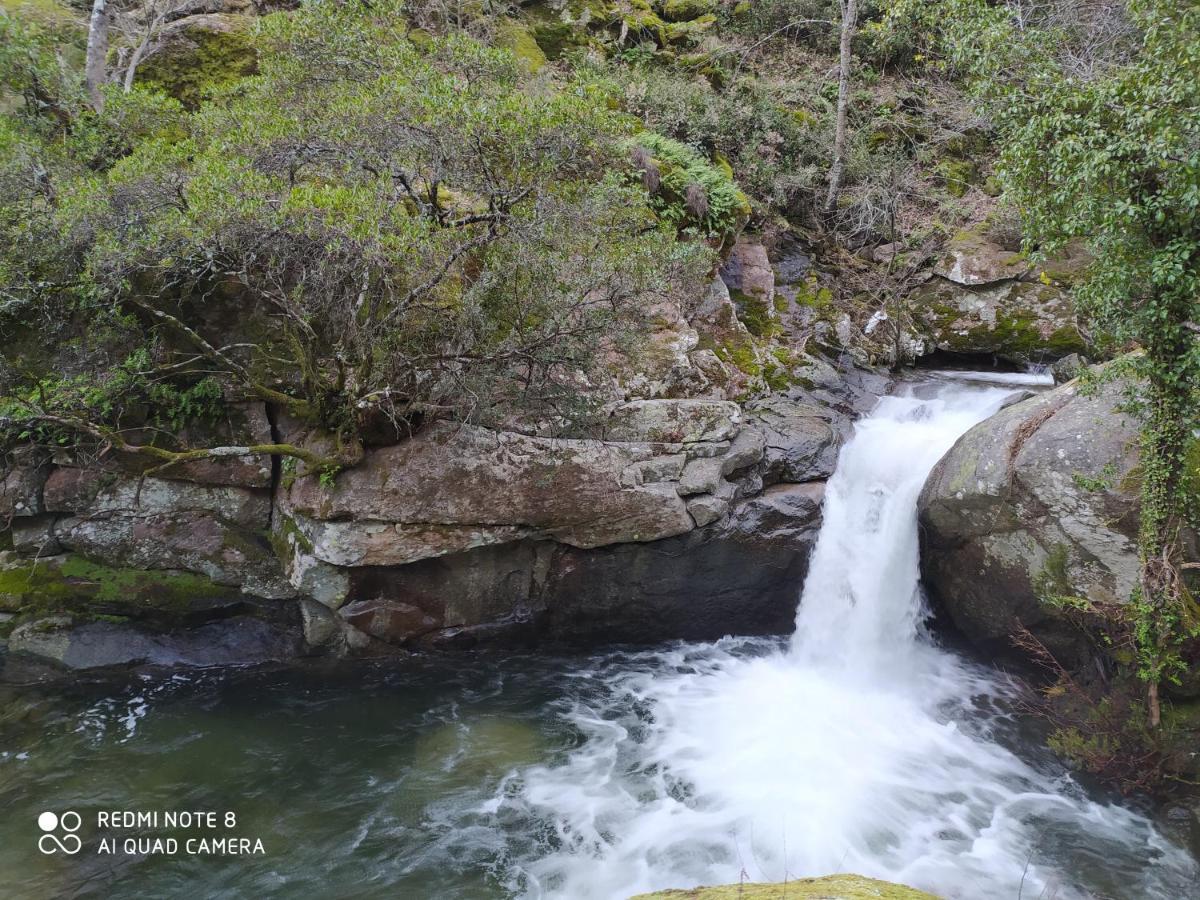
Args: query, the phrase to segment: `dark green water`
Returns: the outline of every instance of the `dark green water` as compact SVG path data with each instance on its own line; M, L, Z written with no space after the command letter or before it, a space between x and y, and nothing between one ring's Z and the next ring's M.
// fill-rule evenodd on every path
M250 670L136 677L130 682L51 688L0 687L0 896L7 898L105 897L450 898L628 896L612 885L643 886L665 877L714 880L745 864L752 877L777 877L760 836L742 861L722 849L722 807L665 763L655 744L673 733L665 716L676 686L685 691L756 665L780 672L782 641L746 640L572 659L468 657L276 671ZM1101 803L1094 826L1033 811L1042 872L1059 879L1056 897L1185 898L1194 869L1132 814L1107 812ZM112 831L118 852L98 855L97 811L209 810L237 815L231 835L263 840L264 856L127 855L120 842L131 836L199 837L206 833L159 828ZM982 694L945 714L952 731L974 728L1014 748L1026 739L993 698ZM971 861L1002 827L982 822L969 850L949 820L919 842L919 858ZM76 855L39 853L37 816L46 811L81 813L83 850ZM1031 742L1024 755L1046 779L1060 778ZM988 850L987 864L1006 874L1010 859ZM884 862L897 842L885 837L875 850ZM1011 808L1019 807L1022 774L1017 773Z

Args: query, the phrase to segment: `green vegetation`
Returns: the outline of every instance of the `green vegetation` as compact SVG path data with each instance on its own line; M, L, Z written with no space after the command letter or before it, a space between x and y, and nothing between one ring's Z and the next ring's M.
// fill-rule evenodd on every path
M1200 343L1200 115L1200 8L1187 0L1134 0L1097 14L1064 17L1052 11L1018 29L1004 4L959 0L922 4L902 0L892 6L891 48L967 78L998 127L1003 142L999 173L1007 195L1021 212L1027 249L1044 254L1081 239L1089 245L1094 262L1076 285L1076 304L1109 349L1139 348L1108 369L1108 377L1127 376L1137 388L1130 405L1140 413L1141 579L1127 610L1137 674L1147 687L1145 706L1151 731L1160 724L1160 684L1177 681L1190 663L1182 651L1200 632L1200 614L1182 558L1182 530L1200 523L1189 459L1200 418ZM1102 29L1113 37L1100 45L1088 41Z
M749 219L749 202L737 187L730 174L719 166L706 160L694 149L678 141L650 132L643 132L631 141L631 149L641 182L650 196L651 204L660 220L682 231L691 229L704 236L731 237Z
M204 411L217 388L268 400L337 435L337 451L313 465L327 473L355 457L362 428L384 422L397 432L441 416L503 417L514 410L568 417L600 353L622 352L637 337L649 296L691 290L710 264L707 246L677 239L678 231L731 232L747 214L746 202L729 176L686 147L634 129L601 95L568 78L551 91L535 85L521 60L455 32L411 42L403 5L317 5L261 18L250 31L219 32L192 42L206 64L179 68L149 58L134 92L108 87L102 114L85 105L79 77L50 58L56 37L38 26L0 19L8 40L0 60L4 91L26 102L0 122L2 205L0 339L15 350L0 375L0 430L9 441L70 434L143 453L118 433L151 424L167 430ZM629 178L631 140L661 156L662 186L652 197Z

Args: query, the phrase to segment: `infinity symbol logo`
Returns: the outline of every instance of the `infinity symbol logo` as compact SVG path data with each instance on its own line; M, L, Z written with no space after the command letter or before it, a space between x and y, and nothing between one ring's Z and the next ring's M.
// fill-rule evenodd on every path
M40 814L37 821L40 829L46 833L40 836L37 846L42 854L51 855L60 852L69 855L79 853L83 842L74 832L78 831L81 825L81 816L73 811L67 811L60 816L48 811ZM54 832L61 826L65 834L61 838Z

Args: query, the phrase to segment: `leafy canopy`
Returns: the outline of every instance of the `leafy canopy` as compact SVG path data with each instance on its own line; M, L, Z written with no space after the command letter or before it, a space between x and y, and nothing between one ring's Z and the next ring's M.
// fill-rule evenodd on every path
M623 350L657 299L691 287L710 263L703 244L676 242L674 223L657 220L642 189L627 179L629 122L580 85L532 79L506 51L487 48L461 35L413 44L399 2L319 3L260 19L255 32L259 69L191 112L149 90L113 98L100 117L76 106L65 128L49 129L41 109L5 117L0 134L8 163L0 178L15 178L26 187L0 200L7 250L0 250L0 279L19 314L8 333L70 331L70 347L56 367L105 379L151 339L143 378L184 380L217 375L238 389L272 400L354 442L382 428L395 435L430 415L473 415L493 419L531 411L562 418L599 368L601 352ZM59 412L83 419L100 412L77 403ZM10 382L30 384L34 373L9 373ZM126 425L131 412L118 408L109 418Z

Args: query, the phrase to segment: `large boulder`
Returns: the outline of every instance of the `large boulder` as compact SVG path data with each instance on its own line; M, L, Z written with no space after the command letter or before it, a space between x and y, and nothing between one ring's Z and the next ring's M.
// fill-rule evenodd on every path
M790 631L809 554L819 528L823 483L780 485L734 505L731 512L719 520L680 536L649 543L622 543L600 548L578 548L551 541L525 540L430 558L404 566L349 569L351 601L337 612L345 621L375 639L392 645L452 647L494 643L560 643L582 645L610 641L644 644L671 639L712 639L728 634L770 634Z
M1038 265L995 234L995 225L986 221L953 237L932 269L931 277L914 293L911 305L915 323L925 345L924 352L938 351L970 355L992 355L1020 364L1052 360L1087 349L1077 324L1069 291L1070 285L1090 260L1082 250L1073 246L1053 261Z
M1089 652L1078 631L1070 625L1063 601L1078 597L1104 604L1127 602L1138 578L1137 428L1133 417L1122 410L1122 385L1113 382L1089 393L1073 382L1006 408L966 433L933 469L919 500L923 577L957 625L969 638L995 651L1007 651L1012 636L1024 625L1064 660L1081 662Z

